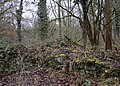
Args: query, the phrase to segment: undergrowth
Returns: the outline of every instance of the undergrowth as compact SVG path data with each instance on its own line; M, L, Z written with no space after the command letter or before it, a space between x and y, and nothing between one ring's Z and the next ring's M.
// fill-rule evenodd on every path
M28 86L29 80L34 85L29 85L32 86L39 86L39 84L50 84L55 86L55 84L66 84L66 86L68 86L68 84L76 84L80 86L91 86L101 84L113 85L113 86L120 83L119 81L120 73L120 54L118 51L114 50L109 51L101 50L83 50L83 48L77 45L73 46L72 45L68 46L64 44L60 45L56 44L51 45L35 46L29 47L21 45L15 45L0 47L0 72L1 82L3 85L5 81L8 84L10 84L9 80L11 80L11 78L19 77L20 80L23 80L24 76L26 79L26 85L22 85L24 86ZM8 79L8 81L6 81L6 76ZM15 85L14 81L13 82ZM21 79L20 78L21 75Z

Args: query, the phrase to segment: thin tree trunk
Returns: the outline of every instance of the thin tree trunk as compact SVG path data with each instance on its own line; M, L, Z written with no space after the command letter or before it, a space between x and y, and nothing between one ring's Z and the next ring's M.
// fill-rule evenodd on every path
M61 0L58 0L58 5L59 3L58 8L58 15L59 21L58 19L59 25L59 39L62 40L62 36L61 23L61 10L59 5L61 5Z
M68 11L67 16L68 14L68 27L67 25L68 29L68 37L72 38L71 37L70 33L71 27L71 16L69 16L70 14ZM68 9L70 12L71 6L71 0L68 0Z
M16 9L17 19L17 33L18 37L18 41L20 44L22 40L21 33L21 23L22 15L23 5L22 7L23 3L23 0L20 1L19 9L17 11Z

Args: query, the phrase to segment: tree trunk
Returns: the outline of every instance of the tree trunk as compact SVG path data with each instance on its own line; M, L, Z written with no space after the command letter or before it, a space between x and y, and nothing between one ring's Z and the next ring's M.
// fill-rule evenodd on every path
M87 35L90 41L92 45L93 44L92 33L90 22L87 14L88 13L88 9L87 0L81 0L81 2L83 10L84 15L83 16L84 23L83 30L83 38L84 48L86 47L87 39Z
M59 5L61 5L61 0L58 0L58 5L59 3L58 8L58 15L59 21L58 19L59 25L59 39L62 40L62 36L61 23L61 10Z
M112 17L111 19L112 15L112 8L111 10L112 5L111 7L112 1L110 0L105 0L105 16L106 30L106 36L105 47L106 51L108 49L112 49L112 23L111 21Z
M47 11L46 0L39 0L38 5L38 9L37 13L38 17L38 34L41 39L41 41L43 41L47 38L48 30L48 22Z
M22 40L21 33L21 23L22 15L23 5L22 7L23 3L23 0L20 1L19 9L17 11L16 9L17 19L17 33L18 37L18 41L20 44Z

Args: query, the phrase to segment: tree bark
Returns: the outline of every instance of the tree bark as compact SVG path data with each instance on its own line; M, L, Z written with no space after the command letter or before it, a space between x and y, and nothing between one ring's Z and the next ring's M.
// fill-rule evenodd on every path
M61 5L61 0L58 0L58 5L59 3L58 8L58 16L59 20L58 18L59 26L59 39L62 40L62 36L61 23L61 10L59 5Z
M112 49L112 21L111 23L112 17L111 19L112 15L112 8L111 10L112 5L111 7L112 1L110 0L105 0L105 16L106 30L106 35L105 48L106 50L111 49Z
M22 40L21 33L21 24L22 16L23 4L23 0L20 1L19 9L17 11L16 9L17 19L17 33L18 37L18 41L20 44Z
M37 13L38 17L38 35L41 39L41 41L45 41L45 39L46 39L48 35L47 36L48 32L48 19L47 14L48 16L47 11L46 0L39 0L38 5L38 9Z

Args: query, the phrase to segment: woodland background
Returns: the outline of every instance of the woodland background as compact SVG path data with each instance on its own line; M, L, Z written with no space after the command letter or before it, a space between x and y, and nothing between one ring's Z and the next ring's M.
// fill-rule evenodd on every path
M6 85L15 86L58 86L62 85L69 86L104 86L108 85L119 86L120 80L120 21L120 0L1 0L0 3L0 85L2 86Z

